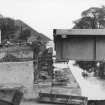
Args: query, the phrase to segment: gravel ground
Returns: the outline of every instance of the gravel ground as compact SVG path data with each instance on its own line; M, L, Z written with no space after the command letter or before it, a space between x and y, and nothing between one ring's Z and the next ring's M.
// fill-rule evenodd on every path
M50 93L51 89L51 83L46 83L48 84L44 83L44 85L42 84L41 86L41 83L39 87L36 83L36 85L34 85L34 90L30 92L31 93L26 96L25 95L25 99L21 101L20 105L47 105L46 103L38 103L37 100L39 91L40 92ZM53 91L53 93L64 94L71 94L69 93L73 94L72 93L76 95L77 94L81 94L79 93L78 93L78 89L74 89L70 87L69 89L68 87L66 88L61 87L57 87L52 89ZM52 105L55 105L50 103L50 104L48 102L48 105Z
M69 95L74 95L78 96L81 95L81 91L79 86L78 85L78 84L75 80L72 74L69 69L70 68L67 68L63 71L65 71L70 80L71 81L67 83L69 84L65 86L54 86L52 89L51 84L52 86L51 82L46 81L48 82L41 82L37 84L34 84L34 86L32 90L27 94L27 93L24 94L25 100L22 100L20 105L46 105L46 103L38 103L36 99L38 98L38 94L39 92L50 93L52 90L52 93L60 94ZM50 105L54 105L52 104L47 104Z

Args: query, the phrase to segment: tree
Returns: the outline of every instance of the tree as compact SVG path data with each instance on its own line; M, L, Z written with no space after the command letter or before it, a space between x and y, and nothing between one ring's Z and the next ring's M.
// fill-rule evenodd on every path
M77 29L87 29L91 28L89 29L95 28L94 19L90 17L83 17L79 19L75 21L74 20L75 26L72 28Z
M6 41L14 38L15 37L14 34L18 28L15 24L15 20L14 20L10 18L0 18L0 25L1 33L1 37L2 41L5 41L6 39Z
M81 18L75 21L74 20L74 24L75 24L73 28L76 29L100 29L105 28L105 6L101 6L103 7L98 8L100 7L93 7L86 10L82 12L81 17ZM98 72L99 77L103 78L104 75L105 77L105 69L104 71L105 66L105 62L101 62L95 61L97 62L91 61L77 61L76 64L81 68L89 72L94 71L96 73ZM97 66L97 63L99 63L99 66Z
M38 69L40 73L39 74L42 72L43 72L47 73L46 78L47 80L48 75L51 79L53 75L53 64L52 53L48 51L50 50L46 49L45 49L39 57L38 62ZM40 76L41 78L41 75Z
M26 42L29 36L30 38L31 34L31 31L29 29L25 29L23 30L22 30L18 38L18 40L25 41Z
M45 49L46 48L44 43L40 40L36 39L36 41L32 42L30 45L31 49L32 47L33 52L33 56L34 62L33 60L34 72L34 82L37 82L39 76L38 65L38 61L39 57L41 54Z
M81 15L83 16L81 17L87 17L87 16L92 18L94 22L95 26L96 27L92 27L97 29L100 28L105 28L105 6L101 6L103 7L98 8L100 7L94 7L87 9L89 10L83 11Z
M0 20L0 25L1 33L1 37L2 43L6 43L7 41L14 42L19 42L17 41L22 42L23 41L24 42L25 41L26 42L29 36L30 37L31 36L31 32L30 29L26 28L25 29L20 26L16 24L16 20L12 19L13 18L9 18L5 17L7 18L1 17ZM21 31L20 29L21 27Z
M101 6L103 7L98 8L100 7L93 7L86 10L81 13L82 18L78 19L79 20L74 21L75 25L74 28L81 28L81 26L83 30L83 28L86 29L84 28L90 29L94 29L105 28L105 6Z

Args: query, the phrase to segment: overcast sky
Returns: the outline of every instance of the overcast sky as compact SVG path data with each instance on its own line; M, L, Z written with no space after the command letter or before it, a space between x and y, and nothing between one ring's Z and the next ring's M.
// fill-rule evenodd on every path
M90 7L99 7L103 5L105 5L105 0L0 0L0 12L3 16L15 18L16 19L20 19L29 25L36 30L42 33L51 38L53 38L52 32L53 34L53 29L58 28L69 29L73 27L73 21L79 18L80 18L81 12L89 8Z

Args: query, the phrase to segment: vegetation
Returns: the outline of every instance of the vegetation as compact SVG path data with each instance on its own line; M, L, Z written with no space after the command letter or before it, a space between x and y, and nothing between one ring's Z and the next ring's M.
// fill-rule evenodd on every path
M39 72L40 76L39 74L40 79L47 80L45 79L50 79L53 75L53 64L52 53L47 50L49 49L45 49L39 57L38 62L38 69L40 73Z
M105 6L101 6L103 7L93 7L86 10L82 12L81 17L81 18L75 21L74 20L74 24L75 24L73 28L76 29L101 29L105 28ZM100 77L103 78L105 77L105 62L93 61L77 61L76 64L81 68L89 72L93 72Z
M21 20L17 20L7 17L0 16L0 26L1 34L2 44L6 44L8 42L15 44L16 43L20 43L27 42L27 41L31 36L32 41L37 38L40 37L40 39L46 42L50 40L49 38L33 29L26 24L22 21Z
M30 35L30 30L27 29L23 30L22 28L20 31L21 26L20 28L19 26L15 24L15 20L11 18L6 18L2 17L4 18L0 18L0 23L1 35L2 43L7 43L7 41L12 42L18 41L17 42L20 40L22 41L26 41L27 39ZM16 35L17 31L18 33L18 38Z
M23 29L21 33L20 31L20 36L17 38L21 41L25 41L26 43L29 36L30 38L31 34L31 33L29 29L25 29L24 31Z
M3 42L9 40L9 39L13 39L14 37L14 35L18 28L19 27L15 26L15 21L13 19L9 18L0 18L0 22L1 36L2 34L1 38Z
M8 46L8 47L12 44L13 46L17 46L17 45L21 46L21 47L25 45L27 48L27 46L31 48L33 51L33 56L34 62L33 60L34 70L34 78L35 76L34 80L35 82L38 78L39 76L39 70L38 68L39 66L41 70L42 68L38 61L40 56L42 58L43 58L44 55L44 59L42 59L41 59L40 63L45 63L51 66L52 66L50 62L50 60L46 62L46 58L48 58L49 54L48 55L48 50L46 48L46 42L50 39L46 37L42 34L41 34L34 30L30 27L21 21L15 20L11 18L0 16L0 25L1 35L2 45ZM6 57L1 60L7 61L11 61L9 60L15 61L19 61L18 59L11 55L7 55ZM50 70L49 68L45 71L47 71L50 76ZM32 41L27 40L31 37L32 37ZM52 61L52 56L48 59L51 59Z
M46 49L45 44L41 43L43 42L39 40L37 40L30 45L34 53L33 52L33 56L34 62L33 60L34 68L34 76L35 74L34 78L35 76L34 81L37 82L39 82L36 80L42 79L43 80L50 79L52 77L53 69L53 64L52 53L49 53L48 49Z
M75 23L75 24L73 28L82 29L98 29L102 28L100 29L105 28L105 6L101 6L103 7L98 8L100 7L93 7L86 10L81 13L81 18L73 22Z

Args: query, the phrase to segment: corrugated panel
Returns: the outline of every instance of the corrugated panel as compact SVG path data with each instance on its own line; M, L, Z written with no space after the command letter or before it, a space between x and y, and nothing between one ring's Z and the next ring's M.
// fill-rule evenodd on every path
M63 43L64 43L63 48L63 58L75 59L79 60L80 59L85 59L83 60L88 59L93 60L94 58L94 40L89 38L70 38L72 39L64 40Z
M82 38L78 37L70 37L72 38L61 40L63 41L57 41L56 45L56 49L57 59L66 59L81 60L85 60L89 59L87 60L93 60L94 58L94 54L95 56L94 52L95 54L94 49L94 40L93 38L89 38L85 37L87 38L84 38L80 37Z
M96 41L96 59L99 60L105 60L105 38L101 37L102 38L97 38Z

